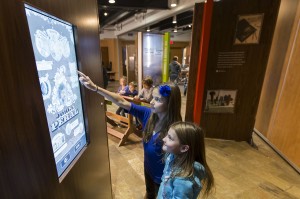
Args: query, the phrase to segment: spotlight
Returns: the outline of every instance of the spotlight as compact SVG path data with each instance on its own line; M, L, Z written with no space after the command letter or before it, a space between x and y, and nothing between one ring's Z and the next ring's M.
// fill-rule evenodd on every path
M177 19L176 14L174 17L173 15L173 19L172 23L175 24L177 23Z
M193 25L188 25L189 28L193 27L191 26Z
M104 16L107 16L109 14L106 12L104 12Z
M177 27L176 25L173 32L177 32Z
M109 0L109 3L113 4L114 2L115 4L115 0Z
M173 7L176 7L177 5L177 0L171 0L171 5L169 6Z
M147 30L147 32L150 32L150 27L148 27Z

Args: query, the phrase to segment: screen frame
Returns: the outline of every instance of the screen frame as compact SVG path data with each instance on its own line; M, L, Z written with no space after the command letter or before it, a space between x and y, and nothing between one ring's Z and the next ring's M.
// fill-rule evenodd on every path
M90 143L90 137L87 113L87 110L85 96L85 91L79 83L79 90L81 99L81 103L83 118L84 127L85 131L86 143L83 147L64 170L61 174L62 175L58 175L56 163L52 146L50 143L51 147L51 154L53 154L53 160L55 168L59 183L61 183L73 167L77 162L89 145ZM30 9L31 10L47 17L58 21L72 27L74 42L74 47L75 55L76 59L77 69L81 71L82 69L80 61L79 62L80 58L78 51L78 31L77 26L73 24L54 16L54 15L50 13L45 11L42 9L25 2L26 3L23 3L25 14L26 15L26 9ZM49 137L49 141L51 144L51 137L49 134L50 132L47 119L46 118L47 123L47 127L48 131L47 134ZM28 32L30 33L28 20L26 16L25 15L28 26ZM41 90L39 90L42 101L44 105L44 99L43 101ZM37 67L35 67L36 71L36 75L39 79L39 73L38 75ZM44 116L47 117L46 113L44 108ZM33 44L31 40L31 34L29 34L30 36L30 40L32 44ZM32 52L35 52L33 51L33 47L32 46ZM34 58L35 60L35 54L34 56L33 54Z

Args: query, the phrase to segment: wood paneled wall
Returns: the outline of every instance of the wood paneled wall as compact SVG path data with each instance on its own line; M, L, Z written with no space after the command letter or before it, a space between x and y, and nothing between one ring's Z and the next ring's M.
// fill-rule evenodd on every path
M123 57L122 52L122 48L125 48L126 49L128 45L134 45L135 43L134 41L126 40L118 39L118 49L117 48L116 51L118 50L119 55L119 69L121 72L120 71L120 76L123 76L123 65L122 60L123 59L122 55ZM128 55L126 55L125 60L126 58L128 62L128 59L126 57L128 57ZM126 67L128 67L127 65Z
M226 139L231 139L239 141L251 141L259 99L263 82L272 40L274 30L280 3L280 0L247 0L243 1L237 0L225 0L214 3L210 40L204 93L203 98L202 110L204 110L207 94L207 90L224 89L233 90L237 90L237 95L235 103L235 110L234 114L226 113L209 113L203 112L201 121L201 125L206 131L208 137ZM253 15L263 13L264 17L258 44L254 44L234 45L234 41L237 22L239 15ZM218 56L219 52L243 52L245 55L243 66L236 66L218 71Z
M284 62L287 55L287 51L289 43L290 38L290 34L292 30L299 0L285 0L280 2L281 3L273 39L268 63L264 82L263 86L256 118L255 128L264 135L267 136L268 131L271 117L277 93L281 75L284 68Z
M289 55L290 55L285 63L287 68L286 72L282 78L281 87L278 94L277 101L272 117L271 125L269 129L268 135L268 139L286 156L294 163L295 163L300 171L300 125L299 121L300 115L300 89L299 85L300 83L300 56L299 58L300 50L300 35L299 31L300 27L300 20L298 16L295 22L296 34L291 43L294 47Z
M127 71L127 79L128 83L133 82L138 82L137 71L137 58L136 47L133 43L132 45L126 45L126 51L127 67L126 65Z
M189 73L189 79L187 95L186 112L185 117L185 121L193 121L193 116L194 104L196 85L198 69L199 56L200 46L200 40L202 32L202 22L204 6L204 3L199 3L195 4L193 20L192 36L191 49L191 55Z
M0 172L0 198L11 199L30 199L34 198L53 199L72 199L103 198L112 198L105 117L105 108L99 104L105 100L91 92L85 91L85 103L91 143L75 165L60 184L58 180L48 127L39 83L31 41L24 8L24 2L19 0L10 0L8 1L0 1L0 66L1 70L0 75ZM78 30L78 43L77 50L82 71L89 75L98 85L103 85L99 41L97 0L72 0L58 1L46 0L42 1L34 0L28 0L30 4L77 26Z
M299 127L300 109L299 105L300 99L300 75L299 77L300 72L299 68L300 64L300 60L299 56L300 50L300 35L299 31L300 27L300 1L288 0L281 2L278 23L275 32L272 49L273 55L270 57L266 77L264 82L263 93L260 100L259 109L255 126L256 130L292 165L300 172L300 125Z
M185 47L189 46L190 43L188 42L174 42L174 43L170 45L170 63L175 55L176 56L178 57L178 61L181 65L182 63L183 55L183 51Z
M108 47L108 51L109 61L112 62L112 71L115 72L115 79L118 80L120 75L121 76L122 76L122 72L120 73L119 59L118 44L118 40L116 39L104 39L100 41L101 48L102 47Z

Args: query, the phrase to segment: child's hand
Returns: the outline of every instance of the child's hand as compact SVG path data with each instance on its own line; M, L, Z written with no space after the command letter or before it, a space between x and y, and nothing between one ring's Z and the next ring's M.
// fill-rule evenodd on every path
M79 80L82 85L83 85L87 88L93 91L96 91L97 89L96 83L95 85L90 78L83 73L79 71L76 72L80 75Z

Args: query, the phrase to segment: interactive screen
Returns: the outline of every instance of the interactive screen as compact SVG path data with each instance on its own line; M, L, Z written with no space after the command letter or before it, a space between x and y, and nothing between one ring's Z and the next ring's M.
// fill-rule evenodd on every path
M76 56L74 34L74 30L72 25L29 6L25 5L26 14L29 27L39 80L40 84L41 92L44 104L53 151L55 159L58 176L61 176L64 172L87 144L86 130L84 117L77 71L78 66Z

